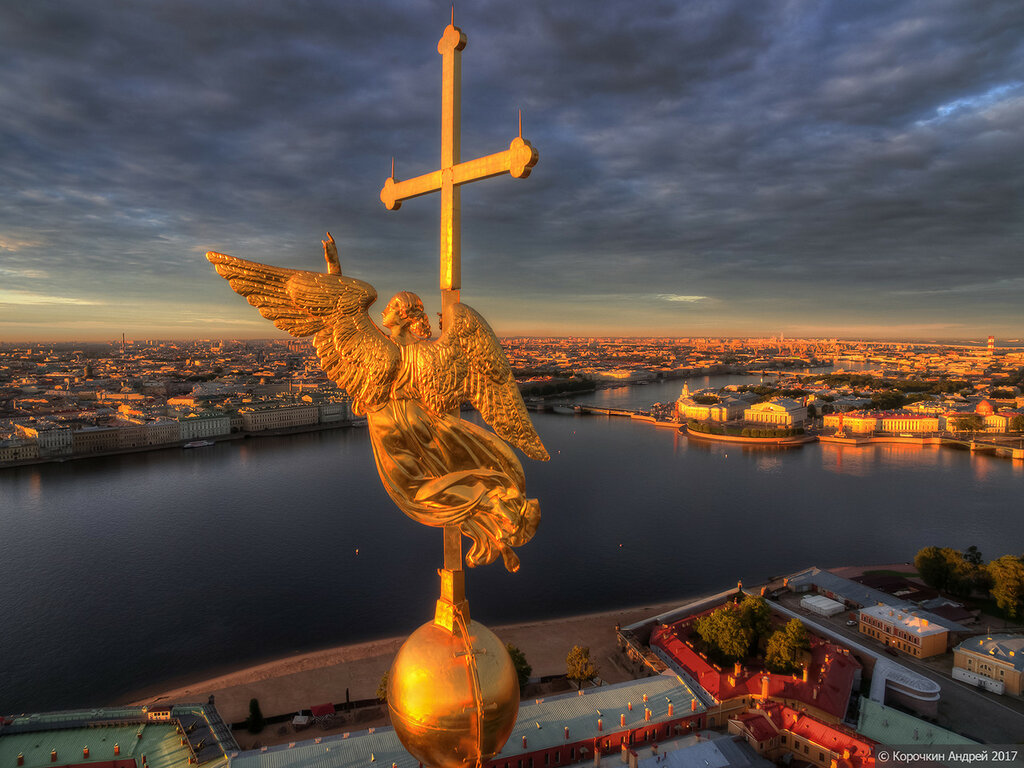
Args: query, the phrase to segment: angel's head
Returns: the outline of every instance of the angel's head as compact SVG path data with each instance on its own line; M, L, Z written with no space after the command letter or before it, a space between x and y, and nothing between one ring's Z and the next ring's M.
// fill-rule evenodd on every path
M394 295L387 305L382 314L382 321L384 326L390 329L408 328L414 335L422 339L429 339L432 334L429 319L425 312L421 299L414 293L407 291L403 291Z

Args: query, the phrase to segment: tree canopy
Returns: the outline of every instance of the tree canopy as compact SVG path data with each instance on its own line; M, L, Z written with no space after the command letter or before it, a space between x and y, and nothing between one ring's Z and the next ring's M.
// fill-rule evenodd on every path
M1024 615L1024 562L1021 557L1006 555L988 563L987 568L992 580L991 593L999 608L1003 610L1011 617L1015 618Z
M528 683L532 672L532 666L528 663L523 651L513 644L507 643L506 648L510 656L517 674L520 690Z
M577 683L578 687L582 689L582 683L595 677L598 673L597 665L591 660L589 647L573 646L566 657L567 671L567 677Z
M915 557L914 564L921 578L928 586L962 597L970 596L975 590L983 590L988 587L989 574L983 566L981 553L973 546L963 553L953 549L930 546L920 550Z
M774 632L768 640L765 658L766 665L771 671L786 674L794 672L800 668L803 653L810 649L810 641L805 627L799 619L794 618L787 623L785 627Z

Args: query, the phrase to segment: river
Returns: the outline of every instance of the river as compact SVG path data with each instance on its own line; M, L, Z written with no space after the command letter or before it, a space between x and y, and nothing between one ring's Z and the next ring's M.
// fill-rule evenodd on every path
M365 429L344 430L227 442L196 450L167 450L4 470L0 478L0 713L102 705L143 687L321 647L407 633L431 617L442 548L438 531L414 524L394 508L378 481ZM1024 552L1019 506L1023 464L953 449L890 444L855 447L815 444L784 450L690 442L672 430L622 418L532 414L553 461L542 464L525 460L528 491L540 499L543 517L536 539L520 550L522 570L512 576L498 564L468 572L467 583L475 619L495 624L675 599L817 565L903 562L924 545L978 546L987 558ZM579 399L617 407L642 407L675 399L683 381L598 391ZM723 384L697 379L690 388Z

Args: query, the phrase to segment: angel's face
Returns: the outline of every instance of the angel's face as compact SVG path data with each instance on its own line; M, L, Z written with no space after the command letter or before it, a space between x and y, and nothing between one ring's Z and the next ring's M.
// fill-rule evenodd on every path
M398 302L392 299L385 308L381 315L383 327L390 328L400 326L403 322L407 322L401 307Z

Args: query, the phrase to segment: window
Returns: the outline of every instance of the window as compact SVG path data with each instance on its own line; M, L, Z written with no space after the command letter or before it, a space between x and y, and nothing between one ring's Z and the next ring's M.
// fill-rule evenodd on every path
M554 759L555 764L559 764L560 762L560 751L556 751L555 754L555 761Z
M570 761L575 761L576 757L576 752L575 747L572 747L570 751Z
M549 753L545 753L544 758L544 763L547 767L550 763L550 755Z

